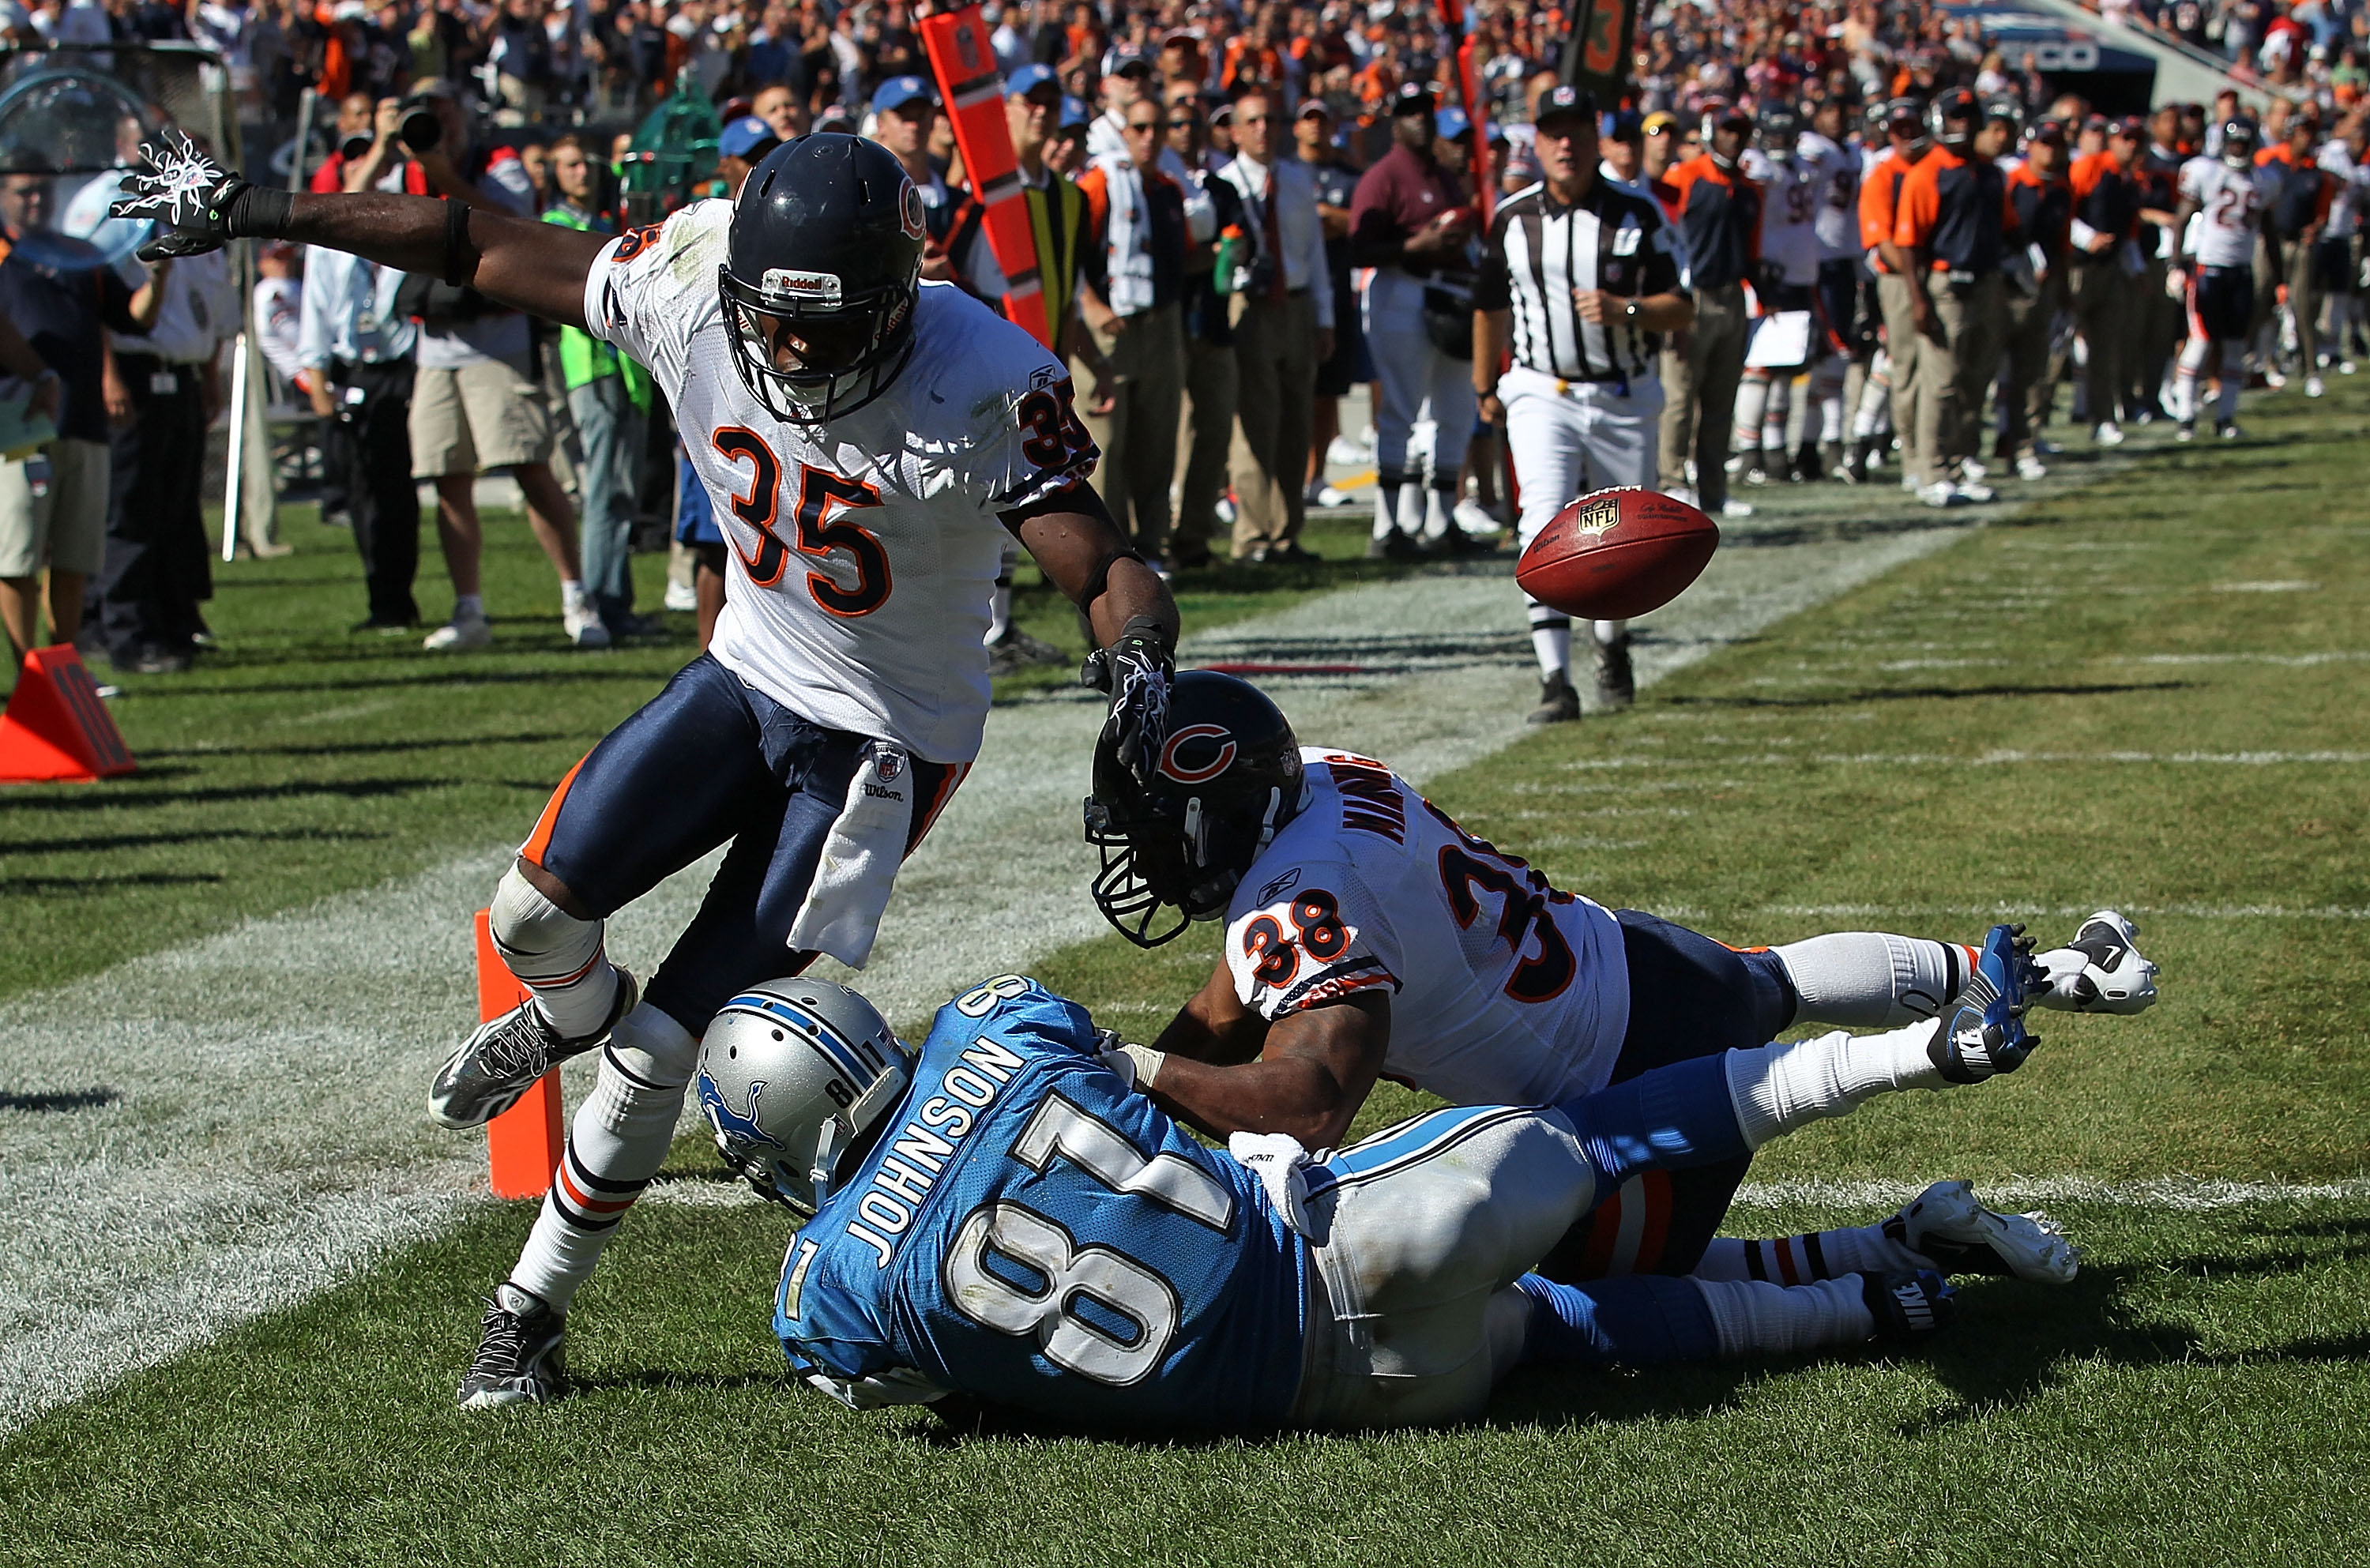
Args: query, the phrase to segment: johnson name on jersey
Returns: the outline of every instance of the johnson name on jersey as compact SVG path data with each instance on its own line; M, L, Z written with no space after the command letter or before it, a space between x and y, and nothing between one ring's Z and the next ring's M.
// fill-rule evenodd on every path
M2251 267L2262 209L2269 203L2277 182L2277 170L2260 166L2234 170L2216 157L2192 157L2181 167L2178 180L2180 197L2198 205L2193 254L2201 267Z
M827 727L895 741L932 762L968 762L979 748L990 693L984 640L1006 531L998 516L1085 480L1099 454L1075 414L1067 373L1039 343L951 283L920 284L912 356L886 395L821 427L776 421L749 391L737 369L717 289L733 205L710 199L611 242L592 265L584 307L592 331L647 365L666 395L731 547L727 600L711 649L751 686Z
M1465 831L1378 762L1343 753L1303 747L1308 801L1246 873L1229 911L1225 954L1242 1003L1269 1020L1362 991L1386 988L1393 997L1385 1074L1461 1104L1566 1102L1607 1082L1628 1025L1628 990L1623 940L1613 915L1592 901L1551 888L1538 871Z
M1208 1150L1099 1062L1087 1010L1017 975L990 981L939 1009L905 1099L886 1119L880 1143L790 1242L777 1295L776 1327L791 1359L813 1384L857 1407L926 1399L952 1389L1065 1420L1162 1430L1274 1427L1291 1412L1301 1376L1309 1271L1307 1243L1283 1225L1256 1176L1225 1155Z

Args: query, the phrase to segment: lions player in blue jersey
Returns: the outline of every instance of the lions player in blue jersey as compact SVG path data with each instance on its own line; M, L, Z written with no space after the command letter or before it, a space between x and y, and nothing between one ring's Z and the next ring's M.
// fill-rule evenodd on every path
M1658 1362L1803 1349L1930 1329L1948 1313L1950 1288L1933 1273L1795 1286L1641 1276L1570 1286L1526 1272L1595 1203L1638 1171L1733 1159L1786 1132L1907 1082L1881 1036L1857 1055L1829 1040L1732 1052L1668 1066L1561 1107L1467 1107L1427 1114L1317 1164L1287 1136L1237 1134L1225 1155L1204 1147L1129 1082L1124 1055L1079 1007L1019 976L1000 976L949 1003L916 1053L854 991L805 978L771 983L737 996L707 1031L696 1090L726 1159L761 1191L809 1217L789 1245L778 1287L775 1327L806 1380L856 1408L925 1401L959 1389L1004 1406L1099 1427L1161 1430L1389 1426L1478 1415L1496 1378L1524 1360ZM2002 992L1959 1020L1998 1065L2020 1058L2022 997L2011 973Z

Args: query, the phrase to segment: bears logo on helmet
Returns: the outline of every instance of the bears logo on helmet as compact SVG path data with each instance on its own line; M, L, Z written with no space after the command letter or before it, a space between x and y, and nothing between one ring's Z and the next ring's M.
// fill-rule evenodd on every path
M1166 743L1157 765L1158 773L1177 782L1188 785L1205 782L1223 774L1237 756L1237 747L1229 732L1215 724L1195 724L1174 732Z
M926 236L926 214L924 202L917 187L909 182L904 188L901 198L903 226L905 236L916 240L924 240Z

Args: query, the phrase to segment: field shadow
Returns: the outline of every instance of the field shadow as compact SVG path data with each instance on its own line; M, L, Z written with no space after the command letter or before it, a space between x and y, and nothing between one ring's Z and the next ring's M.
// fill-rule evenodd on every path
M52 1113L99 1108L114 1102L121 1098L119 1091L105 1087L84 1090L45 1091L22 1093L0 1091L0 1113L16 1112Z
M284 801L333 796L351 800L368 800L400 796L424 790L483 782L475 778L430 777L414 778L362 778L170 790L110 788L82 793L9 801L9 805L22 812L60 813L131 807L220 804L235 801Z
M390 835L373 831L311 828L279 830L224 828L46 839L0 840L0 855L27 854L109 853L131 849L217 842L292 842L312 840L351 842L383 840Z
M1740 709L1835 708L1872 702L1930 699L1945 700L2049 696L2082 697L2187 690L2198 684L2184 680L2145 683L2072 683L2029 685L1995 684L1972 686L1927 686L1865 689L1831 696L1797 698L1739 696L1662 696L1655 700L1664 706Z
M300 744L210 746L194 748L161 749L144 754L144 757L188 758L201 760L238 757L321 757L360 755L401 755L422 751L544 743L587 738L583 734L552 732L479 736L423 736L417 739Z

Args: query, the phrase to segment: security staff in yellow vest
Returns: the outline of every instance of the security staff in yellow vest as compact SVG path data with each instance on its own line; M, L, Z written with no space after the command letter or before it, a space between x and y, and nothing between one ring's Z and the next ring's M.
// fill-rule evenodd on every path
M1030 218L1045 318L1055 334L1054 351L1066 363L1076 355L1104 379L1107 370L1078 317L1077 284L1084 250L1095 242L1085 198L1071 180L1048 167L1043 155L1060 117L1063 91L1051 67L1031 63L1014 71L1005 81L1007 126ZM995 589L988 637L992 674L1005 674L1029 664L1065 663L1067 655L1018 629L1010 616L1010 583L1018 549L1008 540ZM967 195L949 235L946 252L958 262L961 281L972 292L998 307L1009 286L986 238L984 205Z
M558 346L571 415L583 454L579 472L583 581L602 622L614 640L640 631L643 625L634 617L629 546L652 383L645 368L579 328L560 328ZM569 133L549 144L550 169L559 200L542 214L543 221L582 231L611 232L615 225L597 211L597 172L576 134Z

